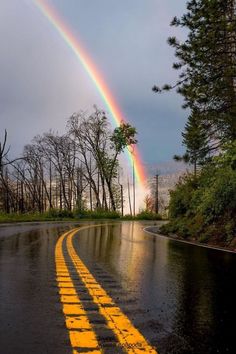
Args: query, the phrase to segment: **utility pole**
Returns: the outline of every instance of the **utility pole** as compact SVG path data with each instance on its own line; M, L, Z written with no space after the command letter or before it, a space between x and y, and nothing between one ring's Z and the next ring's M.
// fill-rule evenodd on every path
M130 189L129 176L127 181L128 183L127 182L128 190L128 198L130 211L130 215L133 216L132 212L131 199L130 193Z
M118 184L120 185L120 189L121 203L121 213L123 217L124 215L124 201L123 188L123 184L120 183L120 173L118 173Z
M133 215L135 218L136 212L136 197L135 192L136 194L135 178L135 174L134 161L134 157L133 160Z
M122 218L124 215L124 203L123 190L123 186L124 185L120 184L121 194L121 210Z
M155 183L156 181L155 186L155 213L158 214L159 212L159 208L158 195L159 193L158 188L159 187L158 183L159 185L158 181L159 183L158 179L159 175L157 173L155 177Z
M90 177L89 186L89 190L90 206L90 211L93 211L93 207L92 194L92 190L91 179L92 177ZM91 158L91 154L90 152L89 167L91 176L92 176L92 165Z

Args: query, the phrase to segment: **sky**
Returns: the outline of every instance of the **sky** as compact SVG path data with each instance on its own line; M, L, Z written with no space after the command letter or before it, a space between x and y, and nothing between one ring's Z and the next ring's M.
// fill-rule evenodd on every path
M123 1L111 0L52 0L48 2L54 6L74 34L78 37L110 89L127 121L136 127L138 132L138 145L144 164L148 166L170 162L174 154L184 152L181 143L181 134L188 114L181 108L182 98L174 92L160 95L153 93L151 89L154 84L173 83L178 75L172 68L172 64L175 60L173 49L168 46L167 38L173 34L180 38L184 38L184 33L180 30L172 27L168 24L175 15L179 16L185 12L186 0L127 0ZM52 25L42 14L32 0L0 0L0 68L1 72L0 89L0 133L2 138L4 129L8 130L8 139L12 154L20 154L24 145L30 142L33 137L51 129L60 133L64 133L67 119L75 112L82 110L91 111L94 104L103 109L108 110L94 84L76 57Z

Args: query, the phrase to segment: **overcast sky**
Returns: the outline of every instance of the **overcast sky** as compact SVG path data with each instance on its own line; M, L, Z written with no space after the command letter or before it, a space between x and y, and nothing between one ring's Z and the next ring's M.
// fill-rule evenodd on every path
M170 161L173 155L182 151L181 142L181 131L184 126L187 113L181 109L182 98L175 94L156 95L151 91L152 85L175 81L177 73L171 69L175 60L173 50L166 43L167 37L174 34L180 37L184 34L168 25L174 15L181 15L185 10L185 0L63 0L53 0L51 2L75 34L79 37L116 99L127 120L138 128L139 148L145 162L151 164ZM40 12L31 0L0 0L0 41L1 45L0 66L1 73L0 86L0 105L1 137L5 127L8 131L12 152L20 153L24 144L28 143L36 135L52 129L60 132L64 131L67 118L74 112L84 109L90 110L94 103L105 110L106 108L96 88L71 50L58 34L56 30Z

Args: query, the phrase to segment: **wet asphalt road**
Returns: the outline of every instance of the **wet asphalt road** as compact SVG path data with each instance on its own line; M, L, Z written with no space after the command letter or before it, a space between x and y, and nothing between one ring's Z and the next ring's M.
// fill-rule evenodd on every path
M236 289L235 285L236 255L179 243L153 235L146 234L143 230L144 224L137 222L123 222L111 226L106 225L81 231L73 240L74 248L81 259L96 279L149 342L160 354L197 353L235 353L235 309ZM65 231L78 226L78 224L31 224L0 227L0 353L71 353L71 346L62 311L55 274L55 246L60 235ZM105 352L116 353L116 349L105 345Z

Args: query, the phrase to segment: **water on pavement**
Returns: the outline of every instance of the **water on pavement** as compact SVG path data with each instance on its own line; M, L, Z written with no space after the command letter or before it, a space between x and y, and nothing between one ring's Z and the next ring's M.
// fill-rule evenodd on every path
M143 232L144 223L136 222L124 222L113 224L82 230L73 238L74 246L79 256L97 280L152 345L156 347L160 354L194 353L235 353L235 306L236 292L235 288L236 255L180 243ZM54 254L56 242L63 231L76 226L72 224L33 224L25 226L6 226L0 228L0 353L71 353L68 335L64 323L55 276L55 263Z

